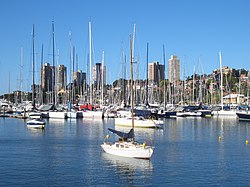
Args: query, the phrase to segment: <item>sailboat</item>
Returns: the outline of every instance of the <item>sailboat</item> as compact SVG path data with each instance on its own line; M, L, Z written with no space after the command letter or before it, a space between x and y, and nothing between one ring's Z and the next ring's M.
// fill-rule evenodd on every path
M48 112L48 113L43 114L47 117L48 116L50 118L62 119L66 119L68 116L67 117L67 112L62 111L58 111L54 110L56 109L56 100L55 85L56 81L55 70L56 72L55 67L55 36L54 21L52 21L52 58L53 64L54 70L53 68L53 73L52 78L53 76L52 87L52 96L53 106L53 110Z
M35 78L34 73L35 69L35 65L34 48L34 26L33 24L32 41L32 107L33 105L32 110L33 110L32 113L29 114L30 119L27 122L27 127L32 128L38 128L43 129L45 126L45 121L41 119L41 114L34 111L35 109ZM33 115L33 119L32 117Z
M96 119L103 119L104 117L104 112L101 110L97 110L93 109L93 100L92 83L92 73L91 75L92 69L92 35L91 22L89 22L89 53L90 53L89 55L90 71L90 76L89 74L90 80L90 84L89 82L90 88L90 100L89 98L90 103L89 103L87 108L91 109L89 110L83 110L82 112L83 118Z
M249 109L250 111L249 104L249 86L250 76L250 72L248 72L247 88L247 103L245 109L246 110L241 110L236 112L237 118L242 121L250 121L250 114Z
M223 79L222 64L222 56L220 51L219 53L220 69L221 78L220 81L220 88L221 94L220 92L221 102L221 110L216 110L212 111L212 114L218 117L235 117L236 119L236 111L231 109L227 110L224 110L223 105Z
M137 128L162 128L164 123L163 120L149 119L147 119L140 115L140 116L137 115L137 116L133 118L134 123L134 127ZM131 126L131 122L132 118L130 115L130 111L128 111L128 116L117 118L115 118L115 125L120 126L125 126L129 127ZM148 77L147 78L146 96L146 106L149 106L148 99ZM145 111L143 110L137 110L137 114L140 111L142 111L139 113L145 113L147 115L151 115L151 113L147 108ZM148 66L148 42L147 44L147 68ZM135 111L133 107L133 112L131 111L133 114L134 116L134 111L136 114L136 109ZM133 62L133 57L132 59ZM133 56L133 54L131 55ZM148 72L147 75L148 76ZM132 88L133 90L133 87Z
M130 38L130 65L131 85L131 100L132 120L131 118L132 127L128 133L126 133L119 131L108 128L110 129L108 130L114 133L120 137L118 142L113 143L105 141L104 142L101 146L103 150L107 153L118 156L124 157L135 158L146 159L150 159L154 151L154 147L146 145L146 143L140 144L142 143L138 143L135 141L134 128L134 99L133 70L133 55L132 42L133 44L131 37ZM109 135L105 136L108 140L109 136Z

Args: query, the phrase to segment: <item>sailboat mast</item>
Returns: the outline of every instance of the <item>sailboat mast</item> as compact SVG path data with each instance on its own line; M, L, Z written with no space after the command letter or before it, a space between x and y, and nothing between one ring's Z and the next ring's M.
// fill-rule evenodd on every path
M126 57L124 53L124 49L122 49L122 84L123 86L122 99L125 105L126 105Z
M34 51L35 53L34 47L35 43L34 42L34 25L33 23L32 36L32 105L34 110L35 106L35 56Z
M24 102L23 101L23 81L22 77L23 65L23 48L21 48L21 57L20 72L20 88L21 94L20 103Z
M104 49L102 52L102 72L101 73L102 77L101 92L101 103L103 106L104 102Z
M72 72L73 81L72 88L72 97L71 101L72 99L72 105L74 103L75 91L74 75L75 68L74 70L75 64L75 47L73 47L73 57Z
M69 75L69 80L71 87L70 85L69 98L70 106L72 102L71 98L72 92L72 76L74 75L71 75L72 67L72 60L73 62L72 57L72 38L71 31L69 31L69 38L70 42L69 40L70 48L70 63L69 67L70 65L69 72L70 72Z
M52 50L53 55L52 53L53 65L53 74L52 89L52 96L53 106L55 106L55 48L54 50L55 46L55 42L54 39L55 41L54 26L54 21L52 21L52 36L53 34L52 44L53 52Z
M195 80L196 82L195 78L196 74L195 70L196 72L195 67L194 65L193 79L193 85L192 94L193 92L192 97L193 97L192 100L192 104L196 103L195 102L194 99L195 101Z
M149 43L147 43L147 55L146 59L147 57L146 61L147 59L146 72L146 106L150 105L149 104L148 101L148 57Z
M43 45L42 43L41 55L41 59L40 74L40 104L43 104L43 98L42 83L42 74L43 60Z
M90 68L89 66L90 70L89 74L90 80L89 80L90 82L90 102L92 105L92 68L91 70L92 66L92 35L91 26L91 22L89 22L89 54L90 52L89 57Z
M163 95L164 99L163 97L164 107L164 112L166 109L166 83L165 85L166 75L165 77L166 73L165 72L166 72L165 57L165 48L163 44L163 55L164 67L164 97Z
M132 124L132 128L134 128L134 92L133 77L133 45L132 47L133 43L133 39L131 35L130 37L130 69L131 85L131 108Z
M221 74L220 84L221 98L221 106L223 110L223 79L222 64L222 58L221 51L219 51L219 55L220 67L220 76Z

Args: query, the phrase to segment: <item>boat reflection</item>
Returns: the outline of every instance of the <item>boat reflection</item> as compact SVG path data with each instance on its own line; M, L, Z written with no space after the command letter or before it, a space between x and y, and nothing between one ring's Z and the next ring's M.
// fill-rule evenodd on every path
M51 118L47 119L49 124L52 125L64 125L68 122L67 121L66 119L61 119L57 118L59 119L54 118Z
M45 134L45 129L30 128L27 128L28 131L31 136L34 137L44 136Z
M106 169L109 170L114 170L115 168L115 174L119 176L120 179L127 180L128 184L132 185L132 183L133 185L137 179L138 181L138 176L140 179L145 181L145 185L148 180L148 179L152 179L153 175L153 166L150 160L138 159L122 157L120 157L108 154L104 152L103 151L102 156L103 159L106 164Z

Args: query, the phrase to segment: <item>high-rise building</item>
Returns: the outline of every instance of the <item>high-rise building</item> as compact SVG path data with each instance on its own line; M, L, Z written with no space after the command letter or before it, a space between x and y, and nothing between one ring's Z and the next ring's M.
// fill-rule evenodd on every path
M149 63L148 76L149 74L149 81L154 81L152 82L157 83L157 85L159 84L160 80L164 80L165 78L165 66L158 63L160 62L156 61L155 62Z
M52 87L53 75L53 69L54 69L52 65L51 67L49 63L45 63L42 67L41 72L41 84L42 90L46 92L48 91L52 91Z
M78 72L74 72L73 76L74 86L83 86L84 83L86 83L86 73L81 71L81 70L76 71Z
M93 66L92 79L92 84L93 84L95 89L98 90L102 89L101 88L102 82L105 86L106 82L106 68L105 64L103 67L101 63L96 63L94 67Z
M59 65L57 68L57 76L56 78L57 82L56 86L57 84L57 91L64 90L64 91L66 90L67 80L67 68L63 65Z
M171 55L171 57L168 62L168 78L171 83L173 83L180 80L180 61L178 57L174 55Z

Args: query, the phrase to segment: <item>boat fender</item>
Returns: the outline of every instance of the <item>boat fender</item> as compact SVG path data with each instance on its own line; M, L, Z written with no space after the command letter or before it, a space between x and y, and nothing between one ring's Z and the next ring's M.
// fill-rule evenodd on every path
M106 136L106 139L109 139L110 137L110 135L108 133Z
M222 137L220 136L218 136L218 140L221 141L222 139Z

